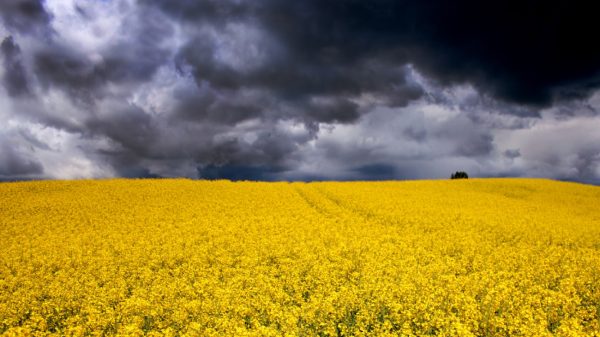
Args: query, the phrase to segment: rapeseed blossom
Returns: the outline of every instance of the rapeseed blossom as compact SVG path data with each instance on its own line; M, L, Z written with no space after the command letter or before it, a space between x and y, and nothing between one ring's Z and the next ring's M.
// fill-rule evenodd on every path
M533 179L475 179L459 181L276 183L174 180L51 181L0 184L0 334L11 336L94 336L99 335L159 336L600 336L600 187Z

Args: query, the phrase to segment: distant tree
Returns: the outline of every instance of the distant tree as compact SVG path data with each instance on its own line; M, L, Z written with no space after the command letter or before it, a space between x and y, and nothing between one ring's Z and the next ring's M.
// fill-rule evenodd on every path
M451 179L468 179L468 174L466 172L462 171L458 171L452 174L451 175Z

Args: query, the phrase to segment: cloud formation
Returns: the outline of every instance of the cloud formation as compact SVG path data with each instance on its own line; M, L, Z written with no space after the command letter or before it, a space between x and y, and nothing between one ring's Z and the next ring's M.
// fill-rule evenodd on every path
M0 117L10 122L0 128L1 176L5 178L142 177L168 176L268 180L441 178L456 170L467 170L473 176L541 176L598 183L600 141L587 126L599 123L600 52L588 46L594 40L593 11L584 3L573 5L516 1L484 3L473 1L317 1L286 2L271 0L113 0L93 1L67 0L10 0L0 3L1 74ZM568 139L538 131L546 127L573 134ZM542 144L569 143L547 150Z
M4 25L9 29L24 33L43 33L48 30L48 25L52 17L50 13L45 9L43 0L5 0L0 3L0 16Z
M25 95L29 93L29 87L25 70L22 64L20 48L16 45L11 36L4 39L0 45L0 51L4 60L4 79L3 83L8 95L13 96L11 97Z

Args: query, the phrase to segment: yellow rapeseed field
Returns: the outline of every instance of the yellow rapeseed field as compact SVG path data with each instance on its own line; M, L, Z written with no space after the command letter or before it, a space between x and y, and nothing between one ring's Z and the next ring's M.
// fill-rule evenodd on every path
M0 333L9 336L65 335L70 336L130 335L207 336L600 336L600 187L533 179L481 179L437 181L326 183L273 183L178 180L125 180L24 182L0 184Z

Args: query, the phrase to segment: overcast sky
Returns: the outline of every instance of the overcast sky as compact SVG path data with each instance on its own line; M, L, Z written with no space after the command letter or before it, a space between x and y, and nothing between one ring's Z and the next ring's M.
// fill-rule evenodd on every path
M597 45L597 14L586 2L498 1L284 0L0 0L0 180L126 177L176 177L266 180L350 180L447 178L454 171L463 170L476 177L507 176L545 177L599 184L600 180L600 55Z

